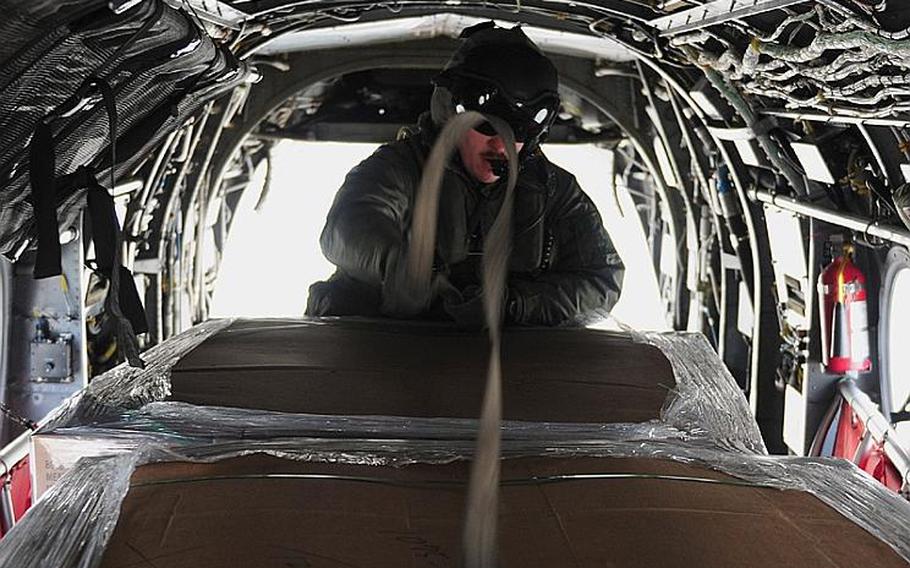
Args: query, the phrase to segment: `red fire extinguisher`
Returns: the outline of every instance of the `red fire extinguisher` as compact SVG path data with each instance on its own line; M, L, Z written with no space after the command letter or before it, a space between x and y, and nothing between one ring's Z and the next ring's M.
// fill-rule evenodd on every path
M844 243L842 254L834 259L823 271L819 278L818 288L821 312L823 360L826 372L836 374L863 372L871 370L871 363L868 323L866 281L864 275L852 261L854 250L852 243Z

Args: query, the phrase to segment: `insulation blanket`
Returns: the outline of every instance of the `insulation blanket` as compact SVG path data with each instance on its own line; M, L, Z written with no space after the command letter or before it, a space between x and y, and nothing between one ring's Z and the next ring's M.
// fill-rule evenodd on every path
M53 169L53 196L59 225L66 229L84 207L86 188L79 172L82 167L92 170L105 184L131 171L165 136L185 123L204 103L225 93L245 81L249 70L228 51L217 45L187 12L169 7L162 0L128 3L129 8L115 13L108 2L44 0L29 2L0 0L3 17L0 27L4 41L0 49L0 114L4 119L0 139L0 253L15 259L36 240L34 181L31 176L30 148L35 144L37 125L46 124L50 130L52 153L38 152L48 163L40 167ZM113 122L98 89L92 86L101 81L110 87L117 119Z

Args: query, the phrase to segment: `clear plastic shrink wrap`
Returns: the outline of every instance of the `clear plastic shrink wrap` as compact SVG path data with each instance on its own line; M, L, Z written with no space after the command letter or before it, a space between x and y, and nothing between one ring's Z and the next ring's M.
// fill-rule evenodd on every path
M171 391L171 369L181 358L207 339L230 326L232 319L206 321L142 354L147 366L143 370L122 365L95 379L87 389L72 399L45 422L40 432L60 431L62 427L89 425L116 431L166 432L173 436L196 437L242 437L254 432L257 437L298 434L302 432L352 434L347 428L359 428L353 432L381 432L390 425L382 420L372 426L365 417L325 417L164 403L147 406L165 400ZM669 430L678 430L674 435L707 439L719 447L755 453L767 453L759 429L751 415L745 397L702 335L691 333L635 333L634 340L656 346L671 362L677 387L669 392L660 413L660 420L633 426L622 424L600 424L585 426L584 431L593 435L600 430L653 429L661 439L668 437ZM451 419L410 419L412 426L401 433L415 437L458 437L472 434L474 421ZM578 432L579 425L554 425L549 429ZM506 429L516 434L521 428L521 423L511 423Z
M748 402L732 376L702 334L680 333L632 333L638 340L659 348L671 363L676 380L676 388L668 396L661 413L662 421L694 436L704 436L722 448L763 454L767 453L759 428L752 415Z
M146 445L128 454L84 459L64 476L0 544L0 565L27 568L48 566L89 568L98 564L117 522L121 504L129 489L129 478L139 465L161 461L216 461L260 452L285 459L378 466L400 466L416 463L440 464L471 457L473 441L429 440L283 439L257 441L245 440L174 448ZM656 439L617 441L567 440L547 441L546 430L539 440L506 440L503 444L503 459L539 456L562 457L643 457L674 460L718 470L754 486L803 491L808 491L910 560L910 504L845 461L763 456L723 451L700 444L694 445ZM377 479L382 479L382 470L377 470Z
M127 410L139 408L148 403L162 400L170 394L170 378L171 370L181 358L216 333L226 328L232 323L233 319L213 319L193 327L153 347L141 355L147 366L143 369L132 367L124 363L97 377L84 389L72 397L42 421L40 432L48 432L64 426L90 423L119 415Z
M140 465L165 461L211 462L258 452L293 460L397 467L415 463L443 464L472 457L476 420L369 416L326 416L202 406L163 401L170 391L170 370L180 358L208 338L232 324L230 319L204 323L144 353L148 366L143 370L119 367L102 376L45 424L43 431L74 440L83 437L120 441L133 448L116 455L84 458L55 484L0 544L0 565L27 568L33 566L97 566L116 523L132 472ZM695 334L634 334L635 339L658 347L671 362L678 387L668 395L658 420L637 424L582 424L510 422L503 423L503 458L534 457L639 457L672 460L718 470L751 485L811 493L910 560L910 504L844 461L767 456L744 396L703 337Z

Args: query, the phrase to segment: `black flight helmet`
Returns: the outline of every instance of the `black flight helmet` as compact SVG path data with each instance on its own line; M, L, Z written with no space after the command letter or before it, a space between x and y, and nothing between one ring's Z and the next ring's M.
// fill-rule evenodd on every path
M433 83L450 91L455 113L471 110L497 117L507 122L514 131L516 140L525 144L521 154L526 156L535 149L544 138L559 109L558 78L555 66L525 34L518 26L509 29L496 27L493 22L486 22L465 29L460 36L463 43ZM476 129L487 136L496 135L490 123L484 123Z

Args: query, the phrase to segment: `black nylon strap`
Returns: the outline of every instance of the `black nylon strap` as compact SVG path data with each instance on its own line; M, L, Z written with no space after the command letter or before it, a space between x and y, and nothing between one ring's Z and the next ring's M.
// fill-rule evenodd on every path
M143 303L136 286L132 271L123 266L119 267L120 275L119 300L120 307L123 314L131 324L133 333L138 334L149 332L149 328Z
M31 197L36 219L38 238L38 247L34 272L34 277L38 279L62 274L59 234L56 211L55 162L54 146L49 121L71 109L81 101L90 87L95 86L101 90L107 108L111 126L111 152L112 158L111 171L112 189L114 174L113 169L116 164L115 141L117 115L112 92L107 81L89 77L77 91L55 111L37 125L30 148L30 177L32 186ZM104 72L111 63L116 61L141 37L149 32L164 12L164 2L159 0L149 18L128 38L111 55L96 71Z
M89 188L86 197L88 211L91 219L92 239L94 243L95 263L99 272L106 276L110 277L116 251L117 229L117 222L113 199L107 190L100 185L91 173L86 172L86 179L83 186Z
M94 182L88 193L97 195L98 219L102 225L108 224L108 229L101 229L108 240L102 247L110 255L102 262L110 262L110 286L105 303L108 311L117 321L117 332L118 344L130 366L144 368L144 363L139 354L139 348L136 332L148 331L145 316L131 273L121 265L120 253L121 243L121 236L111 195L92 177ZM95 78L91 81L99 90L108 115L111 159L110 172L111 190L115 187L116 149L116 142L118 126L118 117L115 97L109 83L103 79ZM133 320L123 310L124 305L128 307L128 312L132 312ZM125 294L126 302L121 301Z
M30 146L30 164L31 200L34 210L37 228L38 246L33 278L39 279L62 274L57 211L57 203L55 177L55 158L53 138L50 125L43 119L37 124Z
M108 116L111 160L110 172L111 190L113 190L115 183L115 170L117 162L116 151L116 141L118 129L118 114L116 106L116 100L112 89L109 83L105 79L92 79L94 84L99 90L102 96L102 101Z
M113 270L116 264L119 270L118 303L123 314L129 321L135 333L144 333L149 330L145 312L131 270L119 265L117 253L120 236L120 229L112 196L90 173L87 182L87 204L92 226L96 265L99 272L113 281Z

